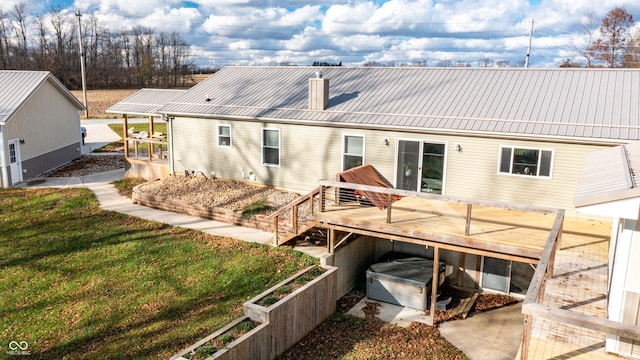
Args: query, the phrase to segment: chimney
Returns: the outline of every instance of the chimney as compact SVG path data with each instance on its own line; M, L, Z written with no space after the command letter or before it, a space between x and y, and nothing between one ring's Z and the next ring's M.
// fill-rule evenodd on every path
M309 110L323 110L327 108L329 104L329 79L324 79L321 72L317 70L316 77L309 79Z

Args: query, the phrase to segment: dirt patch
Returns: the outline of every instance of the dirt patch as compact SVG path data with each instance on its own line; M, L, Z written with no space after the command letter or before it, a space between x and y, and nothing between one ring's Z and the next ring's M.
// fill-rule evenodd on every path
M85 155L67 164L43 174L42 177L71 177L84 176L97 173L125 168L126 161L123 155Z

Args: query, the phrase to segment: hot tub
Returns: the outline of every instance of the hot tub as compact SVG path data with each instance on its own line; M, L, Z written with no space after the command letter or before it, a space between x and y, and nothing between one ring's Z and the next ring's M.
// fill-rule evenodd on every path
M407 307L423 310L429 308L430 300L431 282L433 275L433 260L420 257L409 257L372 264L366 272L367 280L366 287L367 298L371 299ZM445 262L439 262L439 285L444 282L445 270Z

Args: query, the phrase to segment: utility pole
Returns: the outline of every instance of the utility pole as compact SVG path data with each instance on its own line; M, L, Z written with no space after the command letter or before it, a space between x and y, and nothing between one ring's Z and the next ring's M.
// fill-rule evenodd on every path
M81 70L81 77L82 81L83 97L85 109L85 118L89 118L89 112L87 102L86 80L85 69L85 60L83 44L82 36L81 23L81 16L80 9L77 9L76 15L78 20L78 29L79 47Z
M533 34L534 23L534 19L531 20L531 25L529 41L526 57L525 64L525 68L528 68L530 55L532 38Z

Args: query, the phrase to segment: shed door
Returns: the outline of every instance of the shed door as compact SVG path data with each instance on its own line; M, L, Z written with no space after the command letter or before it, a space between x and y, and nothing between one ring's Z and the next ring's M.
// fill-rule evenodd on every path
M11 178L11 184L12 186L22 181L22 172L20 154L19 143L18 139L8 141L9 153L10 172Z

